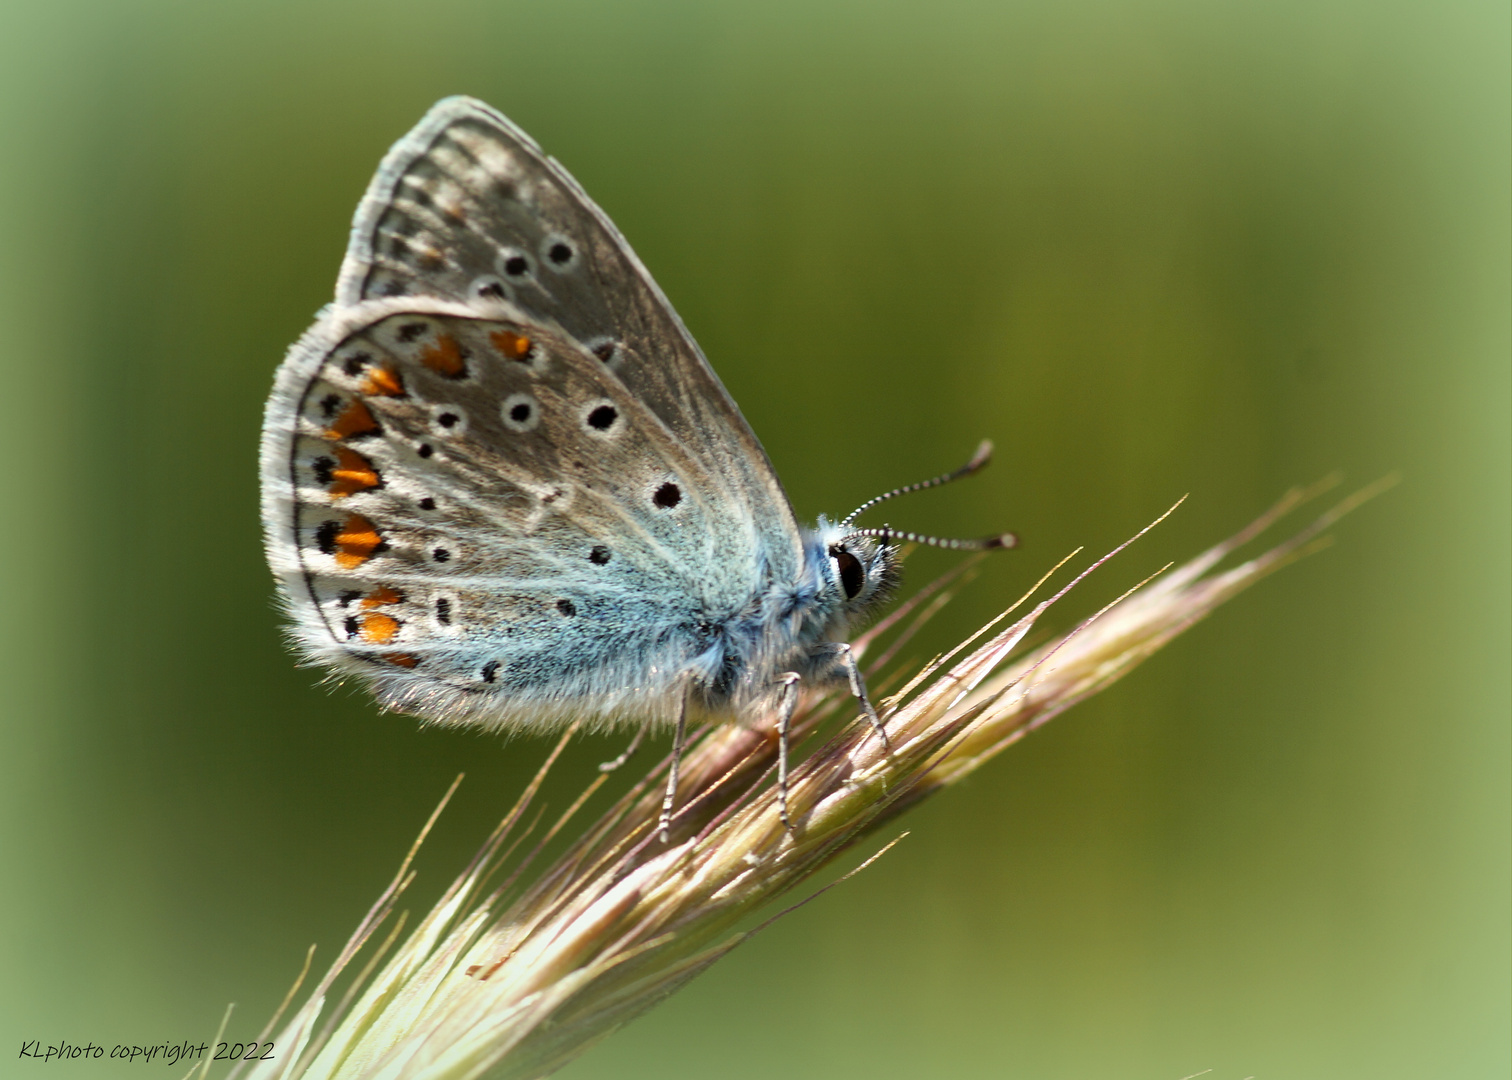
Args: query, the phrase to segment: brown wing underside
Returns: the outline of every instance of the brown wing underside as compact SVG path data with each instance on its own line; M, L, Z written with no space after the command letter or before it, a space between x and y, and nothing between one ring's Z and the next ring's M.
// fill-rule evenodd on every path
M661 421L705 468L720 477L765 536L787 538L794 563L799 558L797 530L788 502L761 446L663 295L615 228L568 174L506 119L479 101L454 97L440 103L386 158L358 212L338 289L338 304L395 295L418 295L457 300L504 298L528 315L557 326L586 349L604 357L627 390Z

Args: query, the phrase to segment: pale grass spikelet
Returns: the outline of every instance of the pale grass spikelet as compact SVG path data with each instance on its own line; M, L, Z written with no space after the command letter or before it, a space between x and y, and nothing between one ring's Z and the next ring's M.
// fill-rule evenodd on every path
M406 862L321 981L275 1037L278 1059L244 1064L230 1074L254 1080L455 1080L483 1076L530 1078L547 1075L680 986L756 931L729 933L733 925L808 878L852 844L921 799L959 780L1028 732L1113 682L1231 596L1327 540L1323 534L1340 516L1393 482L1389 478L1343 502L1295 537L1229 571L1210 573L1218 562L1321 489L1294 491L1248 528L1182 566L1138 585L1073 630L1014 657L1045 610L1126 543L1001 630L991 625L921 671L883 703L890 748L858 717L793 767L788 798L794 831L782 827L774 784L776 735L730 725L706 730L690 742L682 767L670 840L663 842L657 828L666 760L640 781L532 881L523 882L534 855L557 834L605 780L601 776L512 864L531 828L523 824L537 790L571 729L469 866L401 944L402 916L337 1004L327 1002L334 982L388 917L412 876ZM881 669L962 580L965 565L913 598L855 643L862 652L895 630L898 636L869 669ZM838 693L805 699L793 723L794 744L851 701Z

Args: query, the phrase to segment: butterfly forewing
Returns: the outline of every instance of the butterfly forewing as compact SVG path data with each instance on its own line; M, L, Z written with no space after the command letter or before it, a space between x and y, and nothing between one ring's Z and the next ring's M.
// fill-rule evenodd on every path
M788 539L788 550L771 553L788 570L800 559L796 522L764 451L661 292L616 229L565 170L505 118L481 102L453 97L438 104L386 157L358 212L338 289L338 304L392 296L423 296L468 302L509 301L531 316L558 327L597 358L731 491L733 510L751 518L767 537Z

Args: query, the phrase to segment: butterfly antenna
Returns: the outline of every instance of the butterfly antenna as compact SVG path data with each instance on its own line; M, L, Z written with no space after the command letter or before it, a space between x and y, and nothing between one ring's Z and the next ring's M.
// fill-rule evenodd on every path
M971 460L958 469L925 481L897 488L866 501L848 515L839 523L842 528L848 526L861 514L875 505L901 495L940 486L970 475L984 467L990 460L993 450L993 445L990 440L982 440ZM907 534L891 534L939 546L976 547L975 542L953 541L946 543ZM985 546L1013 546L1013 544L997 544Z
M855 530L842 537L841 543L853 537L873 537L887 542L893 540L916 543L951 550L966 550L971 551L1014 548L1018 545L1018 536L1011 532L975 539L959 539L934 537L882 527L869 529Z

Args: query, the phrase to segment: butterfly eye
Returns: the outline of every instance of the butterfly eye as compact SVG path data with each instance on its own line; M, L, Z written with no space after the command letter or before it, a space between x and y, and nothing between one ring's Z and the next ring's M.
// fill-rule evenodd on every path
M835 546L830 549L830 554L836 564L841 585L847 600L853 600L862 590L865 584L866 576L863 566L855 556L843 547Z

